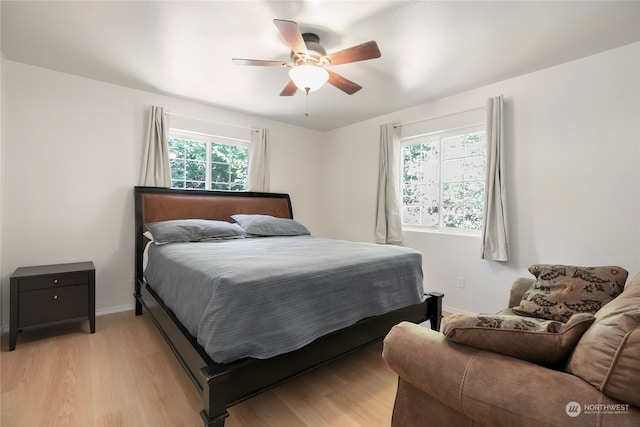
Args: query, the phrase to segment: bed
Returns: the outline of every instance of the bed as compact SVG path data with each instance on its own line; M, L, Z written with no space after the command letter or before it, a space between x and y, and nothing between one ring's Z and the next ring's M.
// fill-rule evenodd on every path
M306 252L309 241L314 240L313 245L336 245L328 239L317 239L312 236L270 237L158 246L148 244L146 224L179 219L197 219L233 222L232 214L260 214L277 218L294 219L288 194L274 193L199 191L168 189L149 187L134 187L135 214L136 316L146 312L157 326L203 398L202 418L205 426L223 427L228 414L227 408L259 393L383 338L392 326L402 321L422 322L428 320L433 329L440 329L442 293L424 294L417 302L406 305L400 297L390 306L373 308L369 315L343 325L337 324L331 326L304 337L294 345L275 351L269 348L253 352L238 348L225 354L227 344L215 340L226 335L243 334L242 323L235 317L224 318L214 309L212 313L211 343L203 339L198 328L186 316L162 283L172 275L173 267L152 269L150 260L148 274L153 280L147 280L144 269L149 255L156 257L165 252L168 260L181 256L170 252L179 246L188 252L217 251L210 258L220 258L219 254L224 253L234 260L242 256L251 257L252 251L270 253L280 251L283 244L301 253ZM264 300L257 308L250 306L233 306L233 314L245 309L251 313L250 320L261 320L276 306L269 306ZM204 291L198 287L197 280L190 277L181 284L188 294ZM245 260L245 264L231 265L225 278L235 271L241 280L245 275L238 265L247 265ZM296 303L302 306L302 314L308 311L325 312L325 308ZM224 307L245 299L233 294ZM318 264L337 263L345 256L335 256L329 261L322 260ZM302 281L278 278L294 288ZM338 294L344 286L325 293L338 295L338 299L349 298ZM367 253L378 250L371 245L360 248ZM310 326L326 325L324 320L320 322L310 322ZM352 270L341 263L336 270ZM259 329L249 321L244 327ZM155 250L159 254L148 254L144 249ZM242 289L235 282L229 289ZM362 282L373 281L363 274ZM318 253L330 251L324 246ZM339 242L336 251L344 250ZM279 246L273 247L271 242L276 240ZM157 266L169 263L155 261ZM200 299L207 302L210 297L206 296ZM328 316L328 320L341 316ZM361 296L369 293L358 291Z

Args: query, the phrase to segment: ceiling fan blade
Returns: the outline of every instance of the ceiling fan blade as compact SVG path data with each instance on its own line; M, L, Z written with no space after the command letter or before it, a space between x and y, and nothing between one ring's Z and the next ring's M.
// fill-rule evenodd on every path
M381 56L381 53L375 41L370 41L368 42L327 55L327 57L330 61L332 65L336 65L367 60L377 58Z
M290 80L288 84L285 87L280 94L280 96L291 96L295 95L297 91L297 87L294 82Z
M285 67L292 65L288 62L271 60L257 60L249 59L233 58L232 60L235 65L252 66L270 66Z
M301 33L296 23L292 21L286 20L274 19L273 21L276 26L283 36L290 47L294 54L297 53L302 53L308 56L308 51L305 43Z
M363 88L356 83L347 79L340 75L332 71L328 70L329 76L328 83L332 85L350 95L351 95Z

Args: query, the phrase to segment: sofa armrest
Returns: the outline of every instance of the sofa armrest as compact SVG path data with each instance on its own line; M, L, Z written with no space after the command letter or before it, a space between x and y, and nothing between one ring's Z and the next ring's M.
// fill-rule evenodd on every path
M567 426L598 426L597 414L583 414L574 418L567 415L566 408L571 401L582 404L618 403L603 395L588 383L573 375L549 369L521 360L477 349L448 341L441 333L433 331L425 327L407 322L403 322L393 327L384 340L383 357L388 366L404 380L433 398L483 425L535 427L560 425ZM619 421L638 421L633 417L619 417Z
M521 301L524 294L531 286L534 283L535 279L521 277L515 280L512 285L510 293L508 309L520 304Z

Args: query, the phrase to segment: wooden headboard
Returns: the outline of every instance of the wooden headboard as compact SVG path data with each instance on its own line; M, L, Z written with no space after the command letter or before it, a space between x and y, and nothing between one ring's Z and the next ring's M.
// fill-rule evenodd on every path
M289 194L275 193L188 190L187 190L135 186L134 191L135 219L135 249L136 283L142 283L142 264L145 241L143 234L146 229L145 224L160 221L179 219L197 219L220 220L232 222L231 215L239 213L246 214L263 214L285 218L293 218Z

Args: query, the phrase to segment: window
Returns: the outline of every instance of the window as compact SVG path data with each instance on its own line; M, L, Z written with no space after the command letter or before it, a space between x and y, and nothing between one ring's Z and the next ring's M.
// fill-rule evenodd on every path
M402 221L404 225L432 228L442 230L478 230L482 228L484 204L486 158L486 134L483 126L471 126L451 131L439 132L402 139L403 203Z
M171 129L169 133L168 144L172 181L172 188L230 190L240 191L245 190L248 168L248 161L249 143L245 141L239 141L226 138Z

